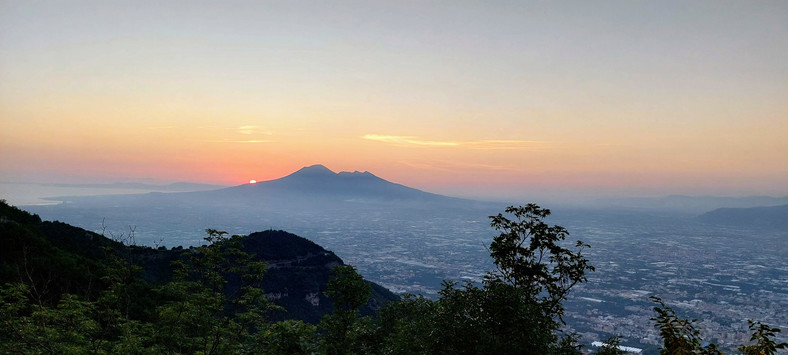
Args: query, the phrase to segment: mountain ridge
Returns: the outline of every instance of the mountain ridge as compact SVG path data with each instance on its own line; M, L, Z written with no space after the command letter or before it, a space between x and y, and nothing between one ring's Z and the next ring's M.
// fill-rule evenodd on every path
M788 204L775 206L764 206L745 208L719 208L705 213L697 217L701 221L708 223L746 227L757 227L773 229L783 229L788 228Z
M60 222L43 221L37 216L0 201L0 284L27 279L18 274L23 270L33 274L25 276L52 289L51 301L56 302L56 293L74 293L88 298L96 296L97 288L101 287L105 266L111 265L109 255L113 254L130 263L140 267L140 277L152 287L169 282L173 276L173 262L184 260L185 255L195 251L192 247L154 248L127 244L84 229ZM253 255L256 261L266 262L268 266L262 285L268 299L285 308L286 312L275 312L269 315L274 320L297 319L313 323L319 322L322 316L333 311L333 305L324 293L333 267L346 264L337 255L310 240L282 230L267 230L229 238L239 238L243 246L243 251ZM388 290L377 284L366 281L372 288L370 302L362 308L362 313L370 314L386 303L399 298ZM236 280L229 279L227 293L239 287ZM35 247L37 254L33 256L26 255L27 249ZM133 242L134 238L125 238L125 242Z

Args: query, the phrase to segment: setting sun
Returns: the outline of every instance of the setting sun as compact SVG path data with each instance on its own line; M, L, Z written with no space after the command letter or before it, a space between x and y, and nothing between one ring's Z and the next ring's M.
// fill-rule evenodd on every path
M210 1L0 0L0 302L0 352L107 352L132 346L139 352L213 352L396 353L776 353L788 337L788 289L788 0L646 1Z

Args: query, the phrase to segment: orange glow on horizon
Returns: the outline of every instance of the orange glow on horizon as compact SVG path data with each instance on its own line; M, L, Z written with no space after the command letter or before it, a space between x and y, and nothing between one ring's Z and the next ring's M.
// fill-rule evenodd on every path
M382 2L363 7L337 4L325 5L328 12L313 4L229 8L209 2L197 7L175 4L132 6L105 5L102 11L84 11L63 1L39 7L10 1L0 10L0 181L119 181L152 179L234 185L279 179L307 165L322 164L334 171L367 171L392 182L425 189L487 190L493 187L508 191L580 189L710 194L788 195L788 107L784 58L788 53L786 30L782 8L757 4L735 5L692 3L679 13L670 5L656 6L635 2L585 18L576 4L551 3L486 6L482 17L473 5L417 3L423 16L415 18L401 7ZM187 16L207 17L226 30L216 32ZM690 21L686 14L707 14L712 8L716 20ZM646 25L637 19L656 10L662 14ZM367 21L371 14L385 14L380 21ZM309 26L291 27L301 19Z

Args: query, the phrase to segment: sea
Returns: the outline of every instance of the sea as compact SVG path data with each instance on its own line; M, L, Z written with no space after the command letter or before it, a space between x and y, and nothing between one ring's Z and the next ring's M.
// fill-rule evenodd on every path
M153 188L120 188L109 185L97 185L90 187L83 185L75 185L43 183L5 182L0 182L0 199L5 200L8 204L16 206L32 206L55 205L62 203L56 198L67 196L91 196L125 194L136 194L152 192L165 192L164 185L161 189Z

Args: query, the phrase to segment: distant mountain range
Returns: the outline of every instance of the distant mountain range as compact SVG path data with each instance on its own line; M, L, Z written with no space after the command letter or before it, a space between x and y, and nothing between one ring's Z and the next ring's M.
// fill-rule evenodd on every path
M784 230L788 229L788 204L779 206L744 208L720 208L703 214L697 218L704 222L724 225L745 226L769 228L780 229Z
M694 214L699 214L720 208L745 208L774 206L788 204L788 196L779 197L763 196L750 196L738 197L716 196L701 196L672 195L663 197L625 198L609 198L597 199L595 202L597 207L610 208L630 209L646 211L653 210L673 211Z

